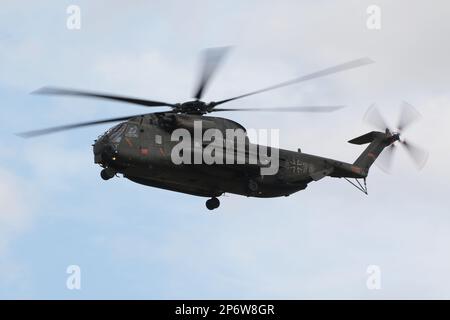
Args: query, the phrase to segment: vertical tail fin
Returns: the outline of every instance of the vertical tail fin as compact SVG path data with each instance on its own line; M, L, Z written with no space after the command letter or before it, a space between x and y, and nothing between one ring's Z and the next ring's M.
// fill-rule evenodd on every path
M354 163L354 166L361 168L367 173L369 169L384 149L385 148L394 142L399 138L397 134L391 134L387 129L386 133L381 132L373 131L361 136L348 141L349 143L356 144L360 145L369 143L369 145L362 153L357 159Z

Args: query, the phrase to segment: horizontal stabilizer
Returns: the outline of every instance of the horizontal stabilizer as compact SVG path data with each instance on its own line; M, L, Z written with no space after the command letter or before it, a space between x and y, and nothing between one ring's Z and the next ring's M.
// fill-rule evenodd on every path
M349 141L348 142L352 144L362 145L365 144L372 142L376 137L378 132L374 131L368 133L353 139Z

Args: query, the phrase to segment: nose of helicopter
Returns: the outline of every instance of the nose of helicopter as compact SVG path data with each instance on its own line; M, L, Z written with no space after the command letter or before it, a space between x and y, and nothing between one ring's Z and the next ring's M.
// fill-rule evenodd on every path
M111 161L114 155L114 149L112 145L107 137L103 137L97 140L96 140L93 146L94 160L95 163L102 164L106 164L110 161Z

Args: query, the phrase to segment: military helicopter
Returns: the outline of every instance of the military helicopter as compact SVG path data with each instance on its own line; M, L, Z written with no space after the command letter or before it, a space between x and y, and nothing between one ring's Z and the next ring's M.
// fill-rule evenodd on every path
M340 109L344 106L311 106L268 108L222 108L218 106L241 98L370 64L372 60L364 58L351 61L265 88L218 101L207 103L201 100L210 81L229 49L225 47L208 49L204 51L202 63L201 75L192 100L182 103L171 103L89 91L50 87L45 87L33 92L39 94L96 98L134 104L146 107L169 107L169 111L141 114L66 125L20 133L21 137L34 137L66 130L108 123L120 122L96 139L93 145L94 161L102 167L101 179L110 180L119 174L135 183L209 198L206 202L206 207L210 210L218 208L220 204L218 197L226 193L231 193L251 197L275 197L286 196L305 189L309 183L327 177L344 178L360 190L367 194L366 179L370 167L387 146L392 151L395 142L401 142L420 167L424 161L424 152L419 148L400 139L400 132L417 119L411 106L404 105L402 116L396 132L387 128L384 121L376 108L371 108L368 112L368 119L383 130L370 132L348 142L359 145L370 144L353 164L295 151L271 148L250 143L244 127L236 122L225 118L205 116L213 112L237 111L266 112L332 112ZM201 133L211 129L223 133L231 129L244 133L244 150L235 148L231 150L232 157L241 157L242 163L225 163L175 164L173 160L173 151L179 141L174 141L171 135L180 128L193 132L197 123L201 123ZM278 154L278 167L275 174L267 175L261 174L261 169L267 167L267 157L262 156L258 151L265 148L268 154ZM199 146L193 145L189 152L202 151L205 146L202 140ZM225 150L220 157L229 156L230 150ZM253 155L250 149L255 150L255 161L250 161ZM349 180L354 178L356 183Z

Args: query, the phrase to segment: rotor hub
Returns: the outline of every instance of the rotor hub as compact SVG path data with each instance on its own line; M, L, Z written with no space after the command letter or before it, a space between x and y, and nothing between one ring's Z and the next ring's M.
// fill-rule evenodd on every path
M211 112L211 111L215 105L215 103L214 102L206 103L200 100L192 100L194 101L183 102L185 103L178 104L175 106L174 111L178 113L195 114L205 114Z
M398 132L391 132L393 133L389 133L389 137L388 138L389 144L393 144L398 141L401 142L400 137L400 133Z
M392 144L396 142L396 141L400 141L401 143L400 136L400 132L396 132L392 131L392 132L387 128L385 131L389 144Z
M394 141L400 141L400 133L396 132L397 133L393 133L392 137Z

